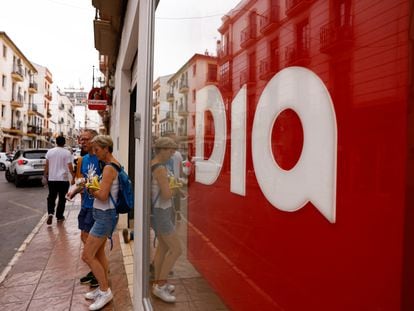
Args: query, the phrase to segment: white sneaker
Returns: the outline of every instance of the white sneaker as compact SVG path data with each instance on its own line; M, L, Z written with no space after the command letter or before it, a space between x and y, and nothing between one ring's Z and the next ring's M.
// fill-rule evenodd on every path
M89 310L99 310L102 308L113 299L113 295L110 288L107 288L109 289L105 292L98 290L99 292L96 298L94 303L89 306Z
M153 288L152 293L159 298L165 302L172 303L173 303L176 301L176 297L172 295L168 289L168 285L166 284L162 285L164 286L158 286L157 284L153 286Z
M99 287L94 290L89 292L84 295L85 299L91 300L95 300L96 298L99 294Z
M169 293L171 293L175 291L175 285L171 284L168 284L167 282L167 289Z

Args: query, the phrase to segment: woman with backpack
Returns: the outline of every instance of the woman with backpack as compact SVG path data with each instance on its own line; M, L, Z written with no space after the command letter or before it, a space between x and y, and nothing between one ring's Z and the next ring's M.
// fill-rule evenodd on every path
M175 190L170 188L168 172L165 164L174 153L177 148L177 144L170 138L166 137L161 137L155 143L155 155L151 162L152 180L151 190L152 198L152 210L151 225L154 230L158 243L155 253L154 260L155 275L152 293L163 301L171 303L175 302L176 298L172 293L175 289L174 285L168 284L167 279L169 273L182 252L181 244L175 229L175 212L173 206L173 195Z
M117 203L119 189L118 172L114 166L108 164L114 164L120 167L119 161L112 155L113 147L113 142L110 136L104 135L99 135L94 137L92 141L94 151L99 160L105 163L102 173L102 177L97 188L96 183L89 186L87 195L94 197L93 210L93 216L95 221L90 231L83 251L82 258L89 266L99 283L99 287L93 291L84 294L86 299L94 300L94 303L89 306L89 310L99 310L112 300L113 296L108 281L108 270L109 264L105 252L106 240L111 237L116 225L118 218L114 204L110 198L111 195L113 199Z

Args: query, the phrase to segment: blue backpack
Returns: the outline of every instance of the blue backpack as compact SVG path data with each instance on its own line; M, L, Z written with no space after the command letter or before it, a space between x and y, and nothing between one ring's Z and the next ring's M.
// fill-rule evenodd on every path
M110 198L115 207L118 214L122 214L129 213L133 209L134 205L134 196L132 183L128 175L125 171L122 166L119 166L114 163L109 164L117 170L118 174L119 189L117 202L116 203L110 193Z

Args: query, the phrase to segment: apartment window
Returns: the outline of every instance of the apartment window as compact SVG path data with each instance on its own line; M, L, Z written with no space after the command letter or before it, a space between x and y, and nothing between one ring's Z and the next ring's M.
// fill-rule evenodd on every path
M297 47L299 51L303 51L306 50L306 52L309 48L310 36L310 29L308 20L306 19L297 25L296 29Z
M6 58L7 58L7 49L6 45L3 44L3 57Z
M217 65L215 64L208 64L208 68L207 79L208 82L213 82L217 80Z
M193 102L196 102L196 91L194 88L192 92L193 96Z
M5 105L2 105L1 108L1 117L4 118L5 114Z
M196 64L194 64L192 68L193 74L194 77L196 74Z
M7 78L5 75L2 75L2 87L5 88L6 88Z

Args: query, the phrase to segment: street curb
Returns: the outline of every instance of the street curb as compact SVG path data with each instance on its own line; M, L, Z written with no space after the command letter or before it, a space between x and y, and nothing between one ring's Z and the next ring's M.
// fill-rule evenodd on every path
M3 270L0 275L0 284L3 284L2 283L12 268L16 263L19 258L24 252L26 248L30 243L31 241L45 221L48 215L46 212L32 231L23 242L19 248L16 253L5 268Z

